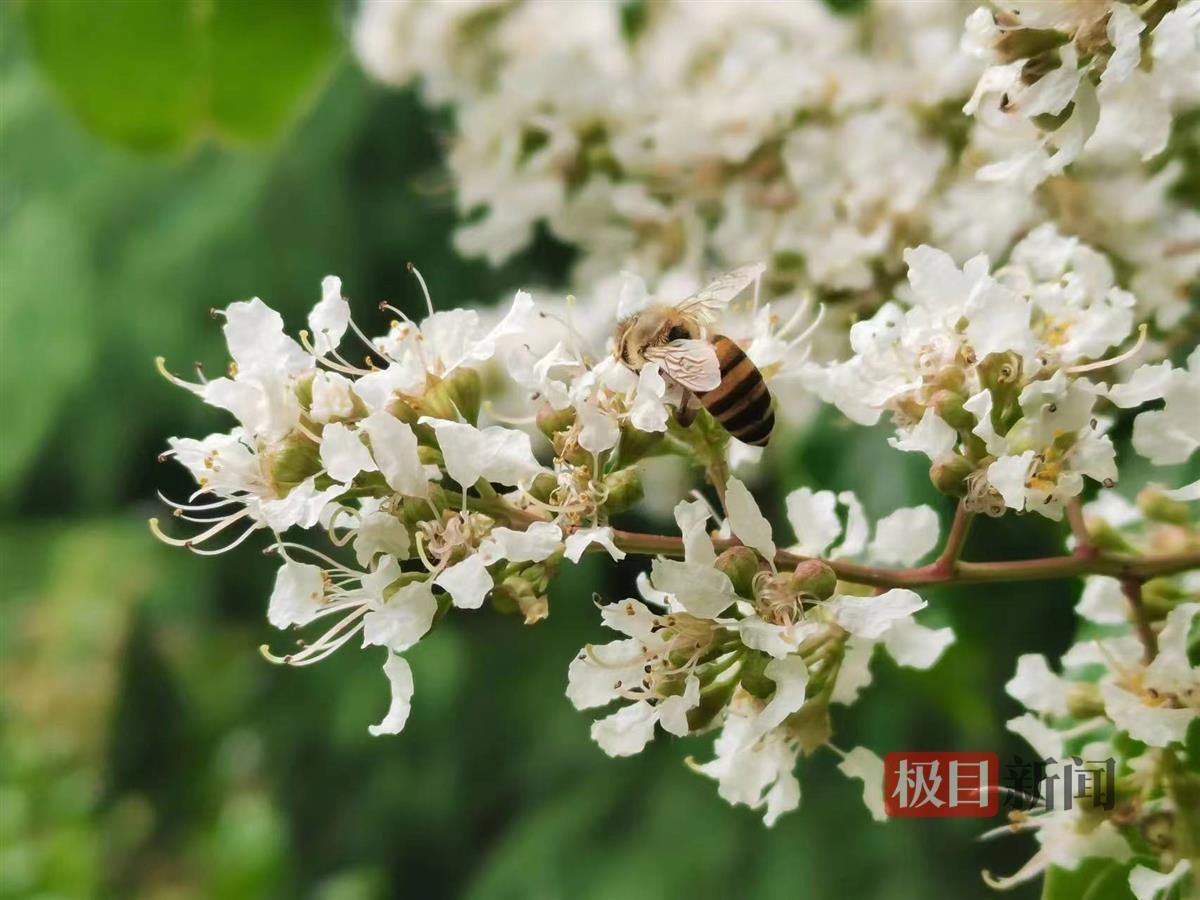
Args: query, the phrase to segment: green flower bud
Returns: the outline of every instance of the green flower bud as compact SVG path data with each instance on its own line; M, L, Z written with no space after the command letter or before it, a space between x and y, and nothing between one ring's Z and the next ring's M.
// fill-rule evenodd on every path
M435 447L420 445L418 448L418 457L422 465L435 465L440 466L444 465L444 460L441 451Z
M941 390L948 390L960 394L966 394L966 372L961 366L947 366L939 371L933 382L935 388Z
M507 576L493 591L493 606L499 611L519 611L523 616L527 625L534 624L548 616L548 598L537 590L525 570L520 574Z
M827 742L833 734L828 702L822 699L805 703L800 710L787 718L788 732L798 739L801 749L805 756L809 756Z
M644 491L639 470L635 466L617 471L604 477L604 483L608 490L608 496L603 506L604 510L610 514L621 512L631 507L641 500L644 495Z
M618 465L627 466L653 453L659 446L665 437L665 432L647 432L639 430L627 422L621 426L618 448Z
M459 368L443 379L432 379L421 400L421 406L425 413L440 419L457 420L460 416L473 425L477 423L481 400L481 384L478 371L468 368Z
M695 731L710 725L722 710L727 706L738 683L737 678L714 682L702 690L699 704L687 712L687 720L690 731Z
M772 696L776 688L776 683L764 674L765 667L771 661L769 656L759 653L748 654L743 664L740 676L740 682L743 688L755 697L765 700Z
M974 465L966 458L956 453L950 453L939 457L930 467L930 480L938 491L949 496L960 497L964 496L966 492L966 481L975 469Z
M1022 356L1014 352L993 352L983 359L977 366L982 386L993 393L998 405L1002 397L1006 400L1019 392L1023 368Z
M1069 714L1081 720L1104 715L1104 703L1097 685L1089 682L1075 682L1070 685L1067 697L1067 705Z
M270 458L270 472L272 481L276 488L285 494L293 487L320 471L322 467L319 455L319 446L306 436L297 432L293 432L271 451Z
M535 498L544 503L549 502L550 498L558 483L554 475L547 473L540 473L534 480L529 489L529 493Z
M791 578L797 592L810 595L820 600L827 600L835 594L838 584L837 575L831 567L822 561L813 559L800 562L793 571Z
M311 408L312 402L312 387L316 374L315 370L301 374L294 382L294 392L302 408L307 410Z
M960 394L947 389L942 389L935 392L930 399L930 405L937 414L941 418L954 429L972 429L976 423L974 416L964 408L965 398Z
M995 51L1008 63L1021 59L1030 59L1053 50L1069 42L1071 38L1069 34L1051 29L1017 28L1002 32L994 44Z
M1139 508L1148 520L1167 524L1184 525L1189 524L1189 514L1187 502L1175 500L1164 495L1161 491L1154 488L1146 488L1137 495L1136 501Z
M569 407L562 410L557 410L547 402L542 405L536 416L536 423L539 430L548 438L552 438L556 433L565 431L573 425L576 417L574 409Z
M760 570L760 561L758 555L746 546L735 546L724 551L717 557L716 568L725 573L732 583L736 592L745 599L752 599L754 578Z
M416 407L414 399L405 395L396 394L387 404L385 408L388 413L406 424L415 425L422 414Z
M1149 580L1142 585L1142 601L1149 617L1153 620L1158 620L1163 618L1179 603L1190 599L1174 580L1165 577Z

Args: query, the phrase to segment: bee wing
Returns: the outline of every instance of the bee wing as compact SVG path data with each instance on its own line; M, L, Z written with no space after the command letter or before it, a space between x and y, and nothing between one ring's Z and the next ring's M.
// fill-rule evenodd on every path
M678 340L662 346L650 348L645 351L645 357L659 365L663 372L686 389L696 392L705 392L715 389L721 382L720 365L713 345L703 340Z
M695 318L703 324L709 324L723 307L763 273L766 265L758 263L741 267L725 274L716 279L696 294L675 305L679 310Z

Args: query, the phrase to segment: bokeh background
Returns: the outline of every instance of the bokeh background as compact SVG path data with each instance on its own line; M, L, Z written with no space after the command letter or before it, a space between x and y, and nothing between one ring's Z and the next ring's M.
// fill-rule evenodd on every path
M419 314L420 298L403 265L417 260L442 306L489 303L526 284L562 284L572 252L546 239L500 270L453 255L453 195L441 161L449 121L420 107L414 96L371 85L345 51L345 8L339 4L53 0L0 6L0 316L3 334L0 469L0 895L17 897L614 898L666 897L909 898L985 896L980 869L1012 872L1035 848L1024 836L981 844L977 820L896 821L877 827L828 752L802 762L803 807L766 831L756 813L729 807L681 760L707 754L711 738L655 741L638 759L606 759L564 696L566 665L583 642L604 639L590 597L627 595L637 567L569 566L554 588L550 619L532 628L493 614L454 617L410 654L419 691L403 736L368 736L388 701L376 656L345 651L314 668L285 670L266 663L256 648L273 640L264 615L274 567L251 543L211 560L154 542L145 519L162 513L155 491L178 497L190 490L181 470L155 461L168 436L227 429L227 420L157 377L152 360L161 353L180 372L197 360L218 372L226 361L211 307L259 295L299 327L325 273L340 274L360 324L383 330L375 305L383 298ZM877 657L875 686L835 723L842 747L1023 751L1002 725L1019 707L1002 692L1019 652L1059 653L1071 642L1076 585L1054 583L930 593L929 624L953 623L960 638L932 672L904 671ZM875 517L910 502L937 502L921 465L887 448L884 435L826 415L768 459L777 499L799 485L856 489ZM1038 518L982 523L966 552L1007 558L1057 550L1062 532Z

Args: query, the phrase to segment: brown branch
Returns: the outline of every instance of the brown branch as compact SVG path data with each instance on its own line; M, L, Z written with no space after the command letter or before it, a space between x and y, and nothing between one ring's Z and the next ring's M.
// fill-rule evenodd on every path
M957 571L963 545L973 519L973 514L968 511L961 500L957 505L951 527L942 550L932 566L936 571L951 574Z
M1076 545L1073 552L1077 556L1087 558L1095 556L1097 551L1092 542L1084 517L1081 505L1077 497L1067 502L1066 514L1072 533L1075 538Z
M1144 661L1148 666L1158 654L1157 637L1151 626L1142 595L1142 587L1143 579L1135 577L1123 577L1121 581L1122 589L1134 618L1137 634L1143 648Z
M926 566L901 569L889 569L838 560L824 560L842 580L877 587L903 587L912 588L937 585L995 583L1056 579L1094 574L1142 581L1155 577L1200 568L1200 551L1152 556L1096 555L1091 557L1061 556L1025 560L993 562L956 562L950 572L936 562ZM622 531L614 531L615 544L628 552L683 558L682 538ZM790 568L810 558L782 550L775 557L776 566ZM720 552L736 543L731 539L714 539L714 547Z

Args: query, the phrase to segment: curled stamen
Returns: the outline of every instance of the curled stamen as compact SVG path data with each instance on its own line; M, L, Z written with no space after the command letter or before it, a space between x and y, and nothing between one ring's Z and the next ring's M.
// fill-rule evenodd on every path
M177 386L182 387L195 393L200 393L203 389L204 385L186 381L170 372L166 367L165 361L165 357L158 355L155 359L155 366L158 372L167 380L171 383Z
M1147 327L1144 323L1139 326L1139 335L1133 347L1115 357L1077 366L1069 367L1064 370L1070 374L1079 374L1115 366L1127 360L1137 354L1145 344L1147 337Z
M222 520L215 526L190 539L171 538L162 531L157 518L149 519L148 524L151 531L158 539L169 545L191 549L205 542L231 525L244 518L249 514L249 510L243 508L241 511L234 513Z

